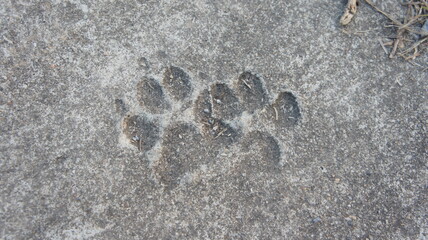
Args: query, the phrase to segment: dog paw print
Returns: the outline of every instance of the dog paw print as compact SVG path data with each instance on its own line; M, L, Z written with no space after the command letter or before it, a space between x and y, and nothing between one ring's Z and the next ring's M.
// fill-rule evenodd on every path
M273 126L277 130L292 128L298 123L301 117L299 106L295 96L289 92L281 92L275 100L271 102L269 95L260 78L249 72L242 73L231 87L225 83L215 83L204 89L200 90L195 99L191 99L194 89L189 75L179 67L171 66L164 71L162 82L152 78L144 78L137 84L137 99L145 113L125 117L123 121L123 133L132 145L142 152L146 152L152 150L156 144L160 143L160 152L158 159L154 159L152 170L159 183L170 189L174 188L183 182L203 165L209 167L215 160L217 155L224 150L234 146L241 150L241 160L236 169L250 175L262 172L271 171L279 164L281 157L280 147L274 135L263 127L255 125L261 123ZM243 124L244 111L252 119L257 119L249 123ZM190 112L193 117L179 117L184 112Z
M276 132L291 128L298 124L301 117L300 109L296 97L290 92L281 92L271 104L269 100L269 95L260 78L256 75L249 72L244 72L238 78L231 88L225 83L216 83L212 85L207 89L203 90L196 100L194 111L196 121L203 125L203 135L207 138L215 139L224 136L234 136L227 144L237 141L243 156L240 168L252 171L262 171L271 169L280 162L281 155L280 147L273 133L269 133L266 129L270 129L255 124L269 125L273 126ZM242 122L243 111L248 113L254 121L249 123L252 130L244 129L235 129L229 126L226 122L235 122L237 126L244 125ZM245 134L233 135L232 132L246 132Z

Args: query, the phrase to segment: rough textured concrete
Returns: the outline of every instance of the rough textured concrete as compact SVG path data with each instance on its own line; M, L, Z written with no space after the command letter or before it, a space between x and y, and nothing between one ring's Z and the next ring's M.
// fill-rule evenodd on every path
M378 38L392 36L391 30L383 27L389 22L363 3L355 20L342 32L338 22L346 2L332 0L296 1L142 1L10 1L2 0L0 6L0 132L0 239L424 239L428 238L427 205L427 72L400 59L388 59L378 42ZM397 1L377 0L377 4L388 12L401 13L403 9ZM417 59L417 64L427 64L427 53Z

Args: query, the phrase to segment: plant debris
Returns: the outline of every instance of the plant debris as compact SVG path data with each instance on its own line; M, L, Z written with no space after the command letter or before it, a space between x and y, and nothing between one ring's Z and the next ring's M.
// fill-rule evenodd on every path
M349 24L355 15L357 11L357 0L348 0L347 7L346 5L345 11L340 20L340 22L342 25L346 25Z
M428 46L428 0L417 0L419 1L410 0L402 3L402 5L406 7L406 13L403 19L397 19L390 14L377 7L371 0L365 0L366 3L372 7L372 8L386 17L392 22L392 26L395 30L395 36L388 39L393 40L384 42L380 39L379 41L381 46L390 59L398 56L403 58L406 60L413 60L427 50ZM357 10L357 0L349 0L345 12L340 20L341 25L346 25L351 22ZM390 46L389 51L385 46Z

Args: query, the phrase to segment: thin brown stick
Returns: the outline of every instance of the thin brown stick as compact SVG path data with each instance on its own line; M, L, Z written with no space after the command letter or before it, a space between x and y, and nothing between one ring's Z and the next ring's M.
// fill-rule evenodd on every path
M415 48L416 48L423 43L428 40L428 37L426 37L422 39L413 44L411 47L403 51L402 54L405 54L410 52Z
M417 5L415 6L419 5L423 5L428 3L419 2L415 2L411 1L412 2L403 2L402 5Z
M142 140L140 137L139 142L139 148L138 146L139 151L140 151L144 150L142 148Z
M418 48L414 48L414 53L412 55L405 57L407 56L401 55L406 61L412 60L415 60L416 57L420 56L420 53L418 52Z
M389 58L394 58L398 47L402 44L402 36L403 30L399 30L397 36L397 37L394 42L392 51L391 52L389 56Z
M398 28L401 29L406 28L415 23L419 21L419 18L421 18L424 16L418 15L413 17L405 24L404 24Z
M385 42L384 45L385 46L392 46L394 42L395 41L387 41L389 42Z
M381 39L378 39L379 42L382 48L387 55L388 55L388 52L384 44Z
M384 15L385 16L389 19L395 24L398 26L402 26L402 23L401 22L397 20L389 14L383 11L375 5L374 4L371 0L365 0L367 4L368 4L377 11Z
M218 134L214 139L216 139L224 134L227 130L227 128L224 129L220 132Z

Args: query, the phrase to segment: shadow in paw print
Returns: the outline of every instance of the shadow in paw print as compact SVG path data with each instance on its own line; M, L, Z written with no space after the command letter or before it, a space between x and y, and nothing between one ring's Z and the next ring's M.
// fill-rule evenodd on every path
M143 78L141 82L137 86L137 97L139 102L141 106L146 108L149 112L155 114L159 114L170 108L169 103L165 99L164 93L161 85L155 80L151 78Z
M281 92L275 102L268 108L266 117L270 120L273 121L276 126L281 127L291 127L297 124L301 117L300 109L297 102L296 98L292 93L288 92Z
M163 141L163 146L161 156L155 165L154 170L160 182L165 185L168 189L172 189L179 184L181 179L186 173L190 173L200 166L205 161L204 154L203 141L202 137L194 126L186 123L179 123L166 129Z
M124 114L127 110L127 108L123 100L121 99L115 99L114 101L116 112Z
M207 141L217 145L218 146L226 146L235 142L238 138L240 134L238 131L222 121L218 119L212 118L211 118L205 123L203 123L203 133L206 138Z
M194 114L197 122L207 123L210 118L212 118L212 108L211 99L209 91L206 89L200 93L195 102L194 110Z
M198 122L202 124L202 132L205 138L210 142L216 145L228 145L236 141L239 136L239 132L228 125L221 120L213 117L212 111L213 107L211 101L212 98L208 90L204 90L198 97L195 103L194 111L195 117Z
M238 116L242 113L242 108L240 104L238 99L231 89L225 84L218 83L211 86L212 107L214 116L218 118L226 120L230 120Z
M123 124L123 131L126 136L130 141L132 145L136 146L140 151L147 151L153 148L153 147L159 139L159 127L154 123L150 121L145 117L136 115L128 116L124 119Z
M272 137L269 133L257 131L254 131L244 136L240 143L241 145L241 150L243 154L240 164L237 170L241 173L252 174L262 172L270 172L276 169L279 163L281 154L279 146L275 138Z
M255 75L248 72L244 72L239 76L236 87L238 96L240 99L245 110L253 114L255 110L263 108L264 106L268 104L268 98L267 93L260 79Z
M163 84L175 100L180 101L181 101L190 96L192 89L189 75L179 68L177 67L171 66L165 70L163 80Z

